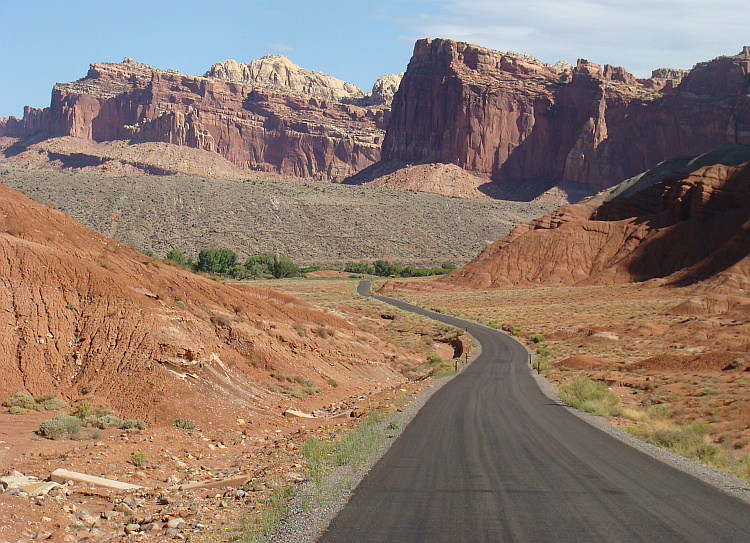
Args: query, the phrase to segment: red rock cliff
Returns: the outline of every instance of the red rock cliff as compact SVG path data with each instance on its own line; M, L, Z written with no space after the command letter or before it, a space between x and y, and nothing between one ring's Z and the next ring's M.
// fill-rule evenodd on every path
M50 107L43 110L28 107L22 121L11 117L0 126L0 135L26 136L42 131L54 136L68 136L97 141L124 139L165 142L216 152L243 168L276 172L286 175L339 180L377 161L389 113L389 106L384 104L358 105L372 102L359 89L330 77L317 74L315 92L310 92L295 71L307 73L289 62L281 63L274 57L276 63L283 67L288 78L302 89L280 85L261 84L254 80L234 81L229 78L189 76L172 71L164 71L127 59L121 64L93 63L86 77L72 83L54 85ZM357 89L347 101L339 95L351 88ZM278 67L270 66L262 73L270 78ZM331 84L328 97L324 93L326 84Z
M652 79L638 80L621 68L581 61L571 70L543 64L530 57L511 53L505 54L472 45L448 40L418 40L414 53L393 104L391 122L383 145L382 160L453 163L471 171L489 175L497 182L534 182L547 187L569 181L594 190L605 188L678 154L700 154L723 142L750 143L750 56L747 52L698 64L687 74L673 70L656 70Z

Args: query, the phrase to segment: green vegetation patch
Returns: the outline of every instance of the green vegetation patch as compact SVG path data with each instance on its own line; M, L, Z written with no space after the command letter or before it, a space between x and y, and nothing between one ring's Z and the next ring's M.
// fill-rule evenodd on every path
M12 396L4 401L2 405L9 408L9 411L15 414L24 414L27 410L46 411L56 411L67 407L69 405L64 400L57 398L53 393L47 393L36 399L26 390L17 392Z
M619 413L619 399L610 391L605 383L593 380L583 377L578 377L572 382L559 388L559 392L560 398L566 403L578 409L601 416L611 416Z

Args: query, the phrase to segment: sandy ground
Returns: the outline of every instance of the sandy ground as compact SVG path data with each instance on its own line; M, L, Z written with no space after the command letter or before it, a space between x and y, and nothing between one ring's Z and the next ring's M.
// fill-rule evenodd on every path
M58 467L142 485L143 490L120 492L77 483L63 485L40 497L0 493L0 542L38 539L54 541L164 540L229 541L240 533L242 518L257 508L272 481L301 482L305 466L298 449L307 438L337 435L356 424L356 416L373 409L392 411L396 388L376 393L365 389L330 406L323 393L301 402L278 393L264 416L252 416L230 404L218 405L189 431L165 424L132 433L114 429L102 430L94 437L88 428L82 440L46 440L33 433L50 413L31 412L25 415L0 414L0 460L4 474L12 470L44 480ZM581 375L606 381L625 407L666 406L677 422L703 421L709 424L711 440L737 452L750 451L750 353L750 321L743 305L722 302L700 303L693 290L650 288L635 284L611 287L541 287L477 291L438 288L427 279L411 279L398 295L421 305L499 327L519 327L519 337L532 346L532 334L542 334L551 353L549 379L559 385ZM432 351L448 359L456 353L452 345L434 340L441 334L426 321L404 316L388 306L352 295L355 281L330 278L263 281L263 286L278 289L350 320L366 331L398 346L416 360ZM288 407L347 414L341 418L302 419L282 416ZM182 491L183 483L245 477L246 484ZM398 386L415 395L428 381L408 381ZM141 451L148 460L143 466L133 465L132 454ZM611 422L625 427L634 424L632 420L614 417ZM138 531L127 535L128 523Z

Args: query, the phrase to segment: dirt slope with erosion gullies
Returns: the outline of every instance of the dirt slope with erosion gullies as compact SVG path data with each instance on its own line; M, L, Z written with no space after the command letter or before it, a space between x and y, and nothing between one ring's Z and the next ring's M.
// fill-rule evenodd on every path
M548 213L555 206L546 204L455 198L382 188L368 188L313 182L252 179L209 179L193 177L168 177L26 170L6 166L0 169L0 181L68 214L85 225L142 251L149 250L162 257L174 247L193 259L203 248L231 248L242 258L267 251L286 255L299 264L317 263L339 265L351 260L381 258L402 263L432 265L448 260L460 262L473 258L489 243L504 236L516 225Z
M72 402L106 403L122 416L162 422L186 415L200 421L229 404L230 420L240 408L249 418L260 417L277 403L277 395L261 384L276 375L299 376L325 392L312 399L314 409L363 389L376 390L399 383L404 378L389 366L397 349L364 332L337 314L317 309L292 296L248 285L228 285L154 260L74 221L69 217L0 184L0 327L0 351L4 353L0 366L0 396L4 399L22 389L38 396L53 392ZM325 384L334 379L338 387Z
M511 234L487 247L475 260L443 279L449 283L476 288L484 288L526 284L607 284L657 280L688 284L707 280L729 293L750 288L748 259L750 252L747 233L750 226L750 162L739 163L740 157L750 158L750 146L725 146L708 165L699 160L695 169L679 163L674 173L657 172L627 182L626 196L602 202L606 197L579 204L564 206L545 216L517 227ZM643 189L632 194L627 189L638 187ZM725 155L732 158L728 161L722 160Z

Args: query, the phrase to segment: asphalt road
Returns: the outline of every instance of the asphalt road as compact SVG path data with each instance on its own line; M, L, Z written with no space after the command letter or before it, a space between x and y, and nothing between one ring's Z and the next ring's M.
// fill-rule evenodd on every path
M458 542L462 541L573 542L750 542L750 505L659 461L598 430L544 396L530 375L527 352L520 344L499 331L452 317L426 311L396 300L377 297L403 309L411 310L466 329L481 343L482 354L460 374L435 393L355 491L350 501L332 522L318 542ZM370 286L361 284L359 292L366 295Z

